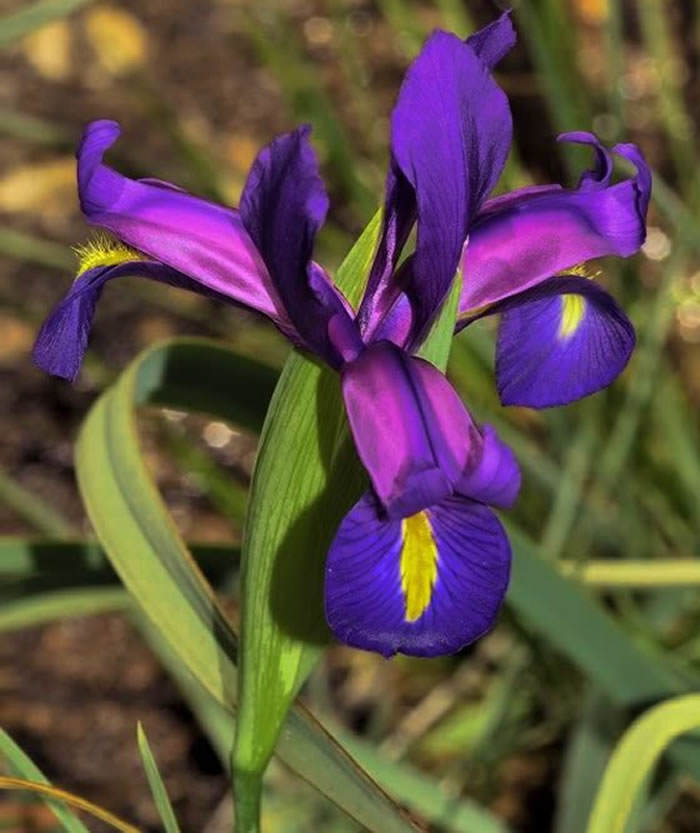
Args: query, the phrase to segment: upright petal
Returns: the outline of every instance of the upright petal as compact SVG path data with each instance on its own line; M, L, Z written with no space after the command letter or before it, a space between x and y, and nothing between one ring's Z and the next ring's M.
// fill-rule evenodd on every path
M355 361L348 364L342 369L342 388L350 426L359 456L368 472L377 495L390 517L408 516L445 498L471 461L481 454L481 436L458 396L444 376L429 363L408 355L389 342L378 342L369 346Z
M450 497L430 508L403 519L386 518L373 495L368 492L344 519L331 546L326 563L325 594L326 617L331 629L339 640L355 647L378 652L388 657L398 652L420 656L434 656L453 653L481 636L492 627L506 590L510 567L510 547L504 531L494 513L485 505L457 496Z
M106 283L115 278L131 276L143 277L173 286L187 289L218 300L230 300L192 279L158 262L143 260L130 260L88 269L79 275L62 301L53 309L41 327L34 346L33 357L36 364L49 373L73 381L77 376L87 345L96 305Z
M310 263L315 236L324 221L328 207L328 198L318 170L318 162L308 139L311 127L305 126L278 137L260 152L251 169L240 202L240 214L246 229L260 252L287 314L308 347L336 367L343 363L329 337L327 324L335 316L349 316L347 305L319 267Z
M493 310L502 312L496 354L496 377L501 400L505 405L520 405L540 408L566 404L602 389L613 381L626 366L635 345L634 328L612 297L590 280L580 277L555 277L536 287L495 306Z
M102 162L103 153L119 138L119 125L112 121L96 121L87 126L77 153L79 195L84 214L90 223L104 228L129 245L228 298L267 315L286 332L290 330L286 314L266 268L237 211L217 205L188 194L175 186L155 180L135 181L121 175Z
M466 42L474 51L480 59L489 69L493 69L515 44L516 40L516 34L511 19L511 11L507 10L495 21L479 30L467 38Z
M420 342L447 293L455 275L470 222L500 175L511 142L511 119L506 97L490 76L489 68L472 47L453 35L438 30L428 40L406 74L392 117L392 161L399 174L392 173L396 187L388 193L404 203L387 206L387 217L411 217L414 205L407 184L413 189L417 216L417 244L414 268L406 274L402 286L413 308L412 348ZM382 310L387 311L392 304L383 303ZM377 289L371 283L369 294ZM380 246L379 257L385 257Z
M357 315L358 324L365 340L379 339L378 330L383 324L386 316L392 308L401 290L401 284L394 272L400 255L416 218L416 200L414 188L404 175L392 155L390 162L385 188L385 200L382 221L382 230L364 294ZM405 338L410 334L406 331Z
M560 188L526 189L487 203L471 229L462 264L464 279L457 330L466 325L478 309L534 286L543 280L587 260L608 255L628 256L638 251L644 241L646 232L645 222L650 190L650 173L642 155L633 145L617 146L614 150L634 163L638 169L635 177L610 185L609 155L590 134L574 134L573 140L595 145L596 168L584 174L577 190L565 190Z

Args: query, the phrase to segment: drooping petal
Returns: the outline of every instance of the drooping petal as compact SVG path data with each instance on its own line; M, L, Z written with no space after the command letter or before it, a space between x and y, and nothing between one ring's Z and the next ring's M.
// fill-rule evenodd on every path
M315 235L323 223L328 207L328 198L319 173L317 159L308 139L311 127L305 126L278 137L259 153L251 169L241 198L239 210L244 225L264 261L287 314L308 347L336 367L343 363L328 335L328 323L333 316L349 316L346 304L319 267L310 263Z
M493 69L515 44L516 40L516 34L511 19L511 13L508 9L498 19L467 38L466 42L489 69Z
M90 223L104 228L129 245L228 298L267 315L288 333L290 328L286 314L263 261L244 227L238 212L190 195L175 186L155 180L135 181L121 175L103 163L102 156L119 136L120 129L116 121L93 121L86 129L77 153L79 194L83 212Z
M454 279L469 225L484 198L493 187L503 167L511 139L511 119L506 97L490 76L489 68L472 47L453 35L438 30L428 40L406 74L392 117L392 169L387 202L385 234L389 240L399 239L413 215L414 204L417 209L417 243L414 268L405 275L401 287L408 297L413 309L412 333L408 347L412 349L420 343ZM366 340L395 300L387 283L387 268L385 264L380 270L380 279L372 278L361 314L361 322ZM384 264L393 261L386 253L392 248L381 244L378 256ZM501 48L495 45L488 58L494 57ZM481 44L486 53L490 38L485 38Z
M326 617L332 631L340 641L362 649L376 651L388 657L398 652L420 656L434 656L453 653L481 636L493 626L507 587L510 567L510 547L504 531L494 513L486 506L463 497L453 496L428 509L403 519L387 519L373 495L368 492L345 517L331 546L326 563L325 592Z
M509 446L502 442L494 428L489 424L482 426L483 448L481 458L462 475L455 488L457 493L485 504L502 508L510 508L516 500L521 484L521 474L516 458Z
M185 275L157 262L144 260L133 260L89 269L79 275L66 295L51 312L41 327L34 345L33 358L36 364L49 373L73 381L77 376L87 345L96 305L106 283L115 278L131 276L143 277L173 286L186 289L215 299L228 301L228 298L206 287Z
M445 377L428 362L410 356L389 342L376 342L365 349L355 361L348 364L342 369L342 387L349 423L360 459L367 470L378 497L390 517L407 516L445 498L473 458L481 454L481 436L460 399Z
M565 190L560 188L524 189L486 204L470 231L463 259L463 286L457 330L465 326L476 312L485 306L534 286L560 272L590 259L608 255L628 256L638 251L645 239L645 222L650 190L649 170L641 154L634 146L616 146L615 150L637 165L637 176L609 185L609 167L604 150L596 143L597 164L595 168L584 175L578 190ZM590 134L576 134L576 140L591 143Z
M581 277L570 276L553 278L491 309L502 312L496 352L496 377L501 400L505 405L520 405L540 408L566 404L602 389L613 381L626 366L635 345L634 328L612 297L592 281Z

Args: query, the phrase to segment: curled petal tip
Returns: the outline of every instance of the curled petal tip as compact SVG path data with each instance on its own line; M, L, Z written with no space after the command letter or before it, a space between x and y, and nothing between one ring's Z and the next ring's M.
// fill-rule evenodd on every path
M640 214L645 219L652 190L652 178L651 171L641 150L635 143L619 143L612 148L614 152L626 159L634 165L637 172L633 181L637 190Z
M93 182L96 174L100 168L105 151L113 145L121 134L121 126L114 120L95 120L86 126L76 152L78 163L77 174L79 195L83 212L89 217L93 214L105 209L115 198L112 187L118 183L111 181L112 189L104 187L110 182L110 178L93 188Z
M590 133L564 134L571 140L593 145L597 156L595 167L582 175L578 188L571 190L555 186L524 189L488 202L472 227L462 263L466 276L460 302L460 328L481 310L519 292L527 290L581 262L608 255L628 257L637 252L644 241L646 214L651 186L651 176L643 156L634 145L618 145L613 150L637 166L636 176L612 183L612 154Z
M584 171L580 178L578 185L579 189L608 187L612 177L614 165L611 152L603 145L594 133L586 131L570 131L557 136L557 142L569 142L591 146L595 153L595 166L592 170Z

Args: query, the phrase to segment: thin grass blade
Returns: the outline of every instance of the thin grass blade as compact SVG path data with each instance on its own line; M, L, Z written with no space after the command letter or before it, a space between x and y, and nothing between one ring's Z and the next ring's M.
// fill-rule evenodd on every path
M139 750L144 768L155 804L166 833L180 833L180 829L164 784L153 755L145 732L140 721L137 727L137 737Z
M7 733L0 729L0 754L5 760L11 771L23 779L48 786L51 784L41 771ZM90 833L83 824L64 802L48 796L46 802L67 833Z
M700 695L692 694L672 699L650 709L632 724L614 750L604 776L586 829L588 833L624 833L629 820L646 782L661 755L677 737L700 728Z

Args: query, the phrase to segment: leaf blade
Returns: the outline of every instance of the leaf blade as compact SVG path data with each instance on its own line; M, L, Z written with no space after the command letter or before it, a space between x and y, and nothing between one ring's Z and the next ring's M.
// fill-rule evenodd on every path
M623 833L644 784L660 756L673 740L687 732L700 728L700 695L690 694L671 699L648 710L632 724L614 750L603 777L587 827L587 833Z
M189 400L202 410L232 421L238 411L251 428L256 408L260 408L260 423L265 406L264 395L241 410L234 397L223 397L214 390L211 405L206 401L211 386L202 380L202 374L183 374L177 364L188 359L184 354L194 342L188 338L156 346L136 359L115 385L94 404L78 437L76 460L79 484L91 521L112 564L151 623L203 688L231 714L235 704L235 637L205 581L193 565L139 454L133 410L138 403L153 401L173 407L186 407ZM375 833L408 833L417 829L365 772L357 767L332 737L304 709L293 708L278 747L279 757L353 818ZM226 348L202 340L194 340L201 361L217 360L232 384L242 358ZM167 379L190 377L187 391L175 384L170 400ZM323 768L314 768L309 751L323 750ZM154 588L168 600L153 602ZM186 592L179 591L178 580L186 581Z
M4 730L0 729L0 754L4 756L12 771L27 780L49 786L50 783L43 773L29 757ZM44 800L54 813L67 833L90 833L87 829L68 807L64 802L47 797Z
M167 792L151 749L145 732L140 721L137 725L137 740L140 755L154 801L166 833L180 833L180 829Z

